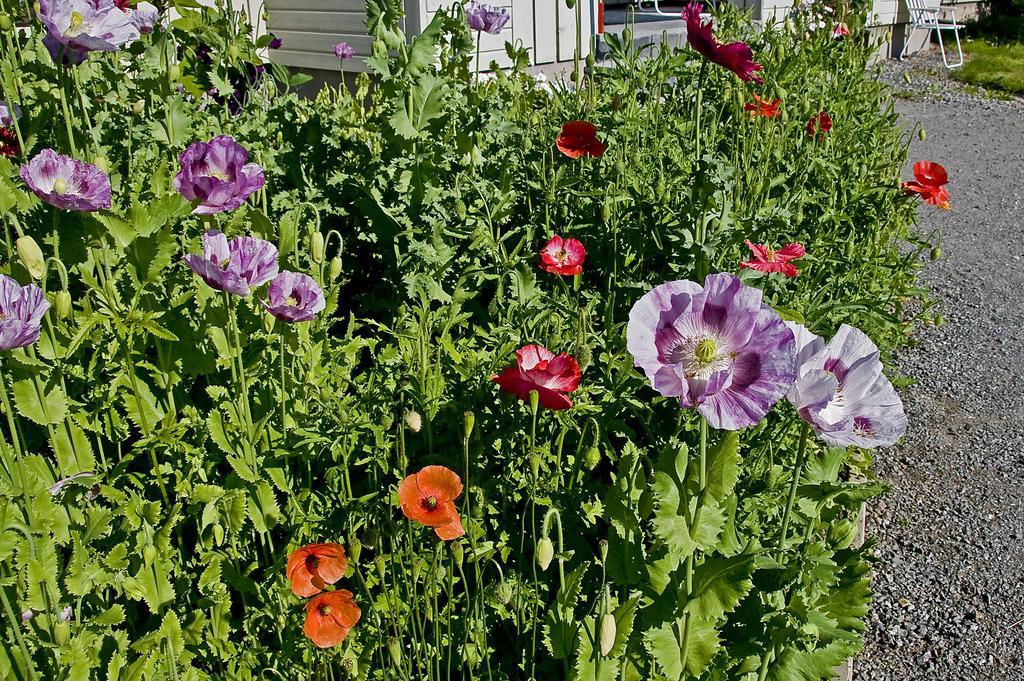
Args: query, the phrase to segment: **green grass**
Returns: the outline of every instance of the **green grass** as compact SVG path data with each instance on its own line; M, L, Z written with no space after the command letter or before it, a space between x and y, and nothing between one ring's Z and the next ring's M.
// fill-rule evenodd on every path
M971 40L964 43L963 48L968 57L967 63L960 69L953 72L954 77L964 82L990 89L995 89L1018 94L1024 94L1024 44L1017 43L996 45L980 40Z

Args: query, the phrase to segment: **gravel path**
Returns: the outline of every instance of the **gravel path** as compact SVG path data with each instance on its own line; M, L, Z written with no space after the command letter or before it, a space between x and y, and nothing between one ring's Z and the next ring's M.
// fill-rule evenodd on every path
M927 159L942 163L949 170L953 209L947 212L929 208L922 212L922 231L939 230L943 238L943 258L927 265L922 276L942 307L946 324L920 330L917 345L898 356L899 369L918 381L903 393L911 424L904 446L877 454L878 475L892 486L892 493L869 508L867 533L878 541L874 607L865 652L854 666L857 681L1024 681L1024 305L1024 102L989 99L937 77L929 60L887 67L886 80L907 91L924 83L925 97L896 102L906 126L924 125L928 139L913 137L910 160Z

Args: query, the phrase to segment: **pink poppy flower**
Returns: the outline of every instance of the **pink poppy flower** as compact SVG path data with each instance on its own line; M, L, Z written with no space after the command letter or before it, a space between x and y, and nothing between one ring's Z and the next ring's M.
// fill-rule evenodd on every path
M586 254L585 249L581 242L573 238L564 239L556 234L549 241L540 252L541 261L540 268L547 272L564 276L573 276L581 273Z
M753 269L760 272L769 273L779 272L790 278L797 276L798 270L790 261L803 257L806 252L804 247L797 243L791 243L776 251L766 245L756 244L746 239L746 244L753 254L753 259L739 263L740 267Z
M517 364L507 368L500 374L496 374L491 377L504 391L512 394L524 401L529 401L530 392L536 390L538 393L540 406L554 410L568 409L574 403L565 395L576 390L579 385L581 373L578 363L573 357L565 353L555 354L540 345L527 345L517 351Z

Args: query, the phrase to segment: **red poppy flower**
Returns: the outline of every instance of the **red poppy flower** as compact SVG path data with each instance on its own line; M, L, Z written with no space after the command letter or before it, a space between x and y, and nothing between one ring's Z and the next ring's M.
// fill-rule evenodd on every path
M540 268L547 272L564 276L572 276L581 273L586 254L585 249L581 242L573 238L563 240L562 237L556 235L552 237L540 252L541 261Z
M791 243L776 251L766 245L756 244L746 239L746 244L753 254L753 259L739 263L741 268L747 268L766 273L779 272L788 277L796 277L799 271L789 261L803 257L806 252L804 247L797 243Z
M824 111L822 111L811 117L808 122L806 127L807 133L815 137L819 132L823 134L827 133L833 128L833 122L829 114Z
M762 99L759 95L755 94L753 103L747 103L744 107L745 111L750 112L757 116L768 118L775 118L779 116L779 108L781 103L781 99L771 100Z
M289 556L286 568L286 575L291 583L291 590L296 596L307 597L323 592L327 584L333 584L344 576L348 563L344 548L336 543L309 544L292 552Z
M743 81L760 83L764 80L755 74L764 67L752 61L753 53L747 43L737 42L722 45L713 37L713 22L709 21L705 24L701 17L703 6L700 2L692 2L684 8L682 14L687 26L687 39L690 47L711 61L733 72Z
M307 615L303 629L307 637L319 648L328 648L340 644L347 636L349 631L360 619L361 611L354 601L352 592L341 589L317 595L309 600L305 607Z
M837 39L841 39L849 36L851 33L848 27L845 23L841 22L834 27L833 33L833 38Z
M130 7L131 0L114 0L115 6L123 12L127 12Z
M579 120L573 120L564 124L556 143L557 149L570 158L577 159L583 156L598 158L602 156L606 149L606 145L597 139L597 127L587 121Z
M0 156L8 157L12 157L20 153L20 148L18 144L16 132L10 127L0 127Z
M948 190L944 187L948 182L948 174L942 165L929 161L923 160L915 163L914 168L915 180L902 184L906 192L919 194L926 203L945 209L950 209Z
M554 410L569 409L573 403L565 394L575 391L579 385L581 373L578 363L573 357L565 353L555 355L544 347L537 345L527 345L517 351L517 365L506 368L501 374L492 375L492 379L505 391L515 395L524 401L528 401L530 392L536 390L538 393L540 406Z
M422 469L417 473L407 477L399 484L398 493L403 513L407 518L434 529L438 537L443 540L454 540L465 533L454 502L462 494L463 488L461 480L455 472L443 466L433 465Z

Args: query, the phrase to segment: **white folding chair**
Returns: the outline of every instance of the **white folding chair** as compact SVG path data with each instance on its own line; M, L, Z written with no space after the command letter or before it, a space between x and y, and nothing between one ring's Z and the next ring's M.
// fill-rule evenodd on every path
M910 16L910 32L905 40L900 56L901 61L905 56L914 30L921 28L933 31L937 34L943 61L947 69L959 67L964 63L959 31L964 26L957 22L953 8L944 8L938 3L932 4L927 0L906 0ZM943 31L951 30L955 38L958 61L953 64L949 62L943 38ZM940 18L940 14L945 10L949 12L950 19Z

